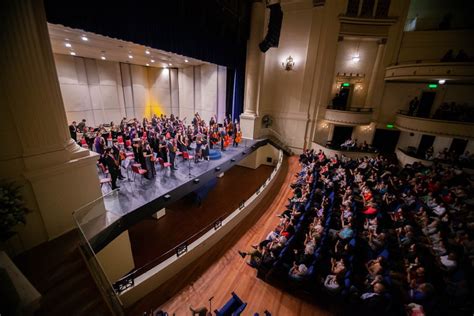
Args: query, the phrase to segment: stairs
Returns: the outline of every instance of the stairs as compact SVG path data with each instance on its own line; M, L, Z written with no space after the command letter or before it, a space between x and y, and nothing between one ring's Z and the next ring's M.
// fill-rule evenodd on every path
M277 148L281 149L287 156L291 156L294 154L290 147L288 146L278 138L272 135L267 135L263 137L266 138L267 138L271 144Z

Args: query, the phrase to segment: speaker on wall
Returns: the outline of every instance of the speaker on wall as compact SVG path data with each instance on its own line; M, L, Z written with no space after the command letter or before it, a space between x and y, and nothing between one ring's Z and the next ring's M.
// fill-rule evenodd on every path
M274 47L278 47L281 28L282 25L283 13L281 9L280 3L274 3L276 4L271 4L267 6L270 10L270 16L267 33L263 41L259 45L260 50L265 53L269 48Z

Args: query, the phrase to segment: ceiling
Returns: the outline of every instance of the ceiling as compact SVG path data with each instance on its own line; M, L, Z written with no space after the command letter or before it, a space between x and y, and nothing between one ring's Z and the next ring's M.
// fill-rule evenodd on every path
M95 59L104 59L110 61L114 61L153 67L165 68L169 67L174 68L182 68L204 64L206 63L199 60L133 43L77 29L66 27L62 25L48 23L48 28L53 52L59 54L70 54L74 53L77 56ZM85 36L87 40L81 39ZM70 47L65 46L70 44Z

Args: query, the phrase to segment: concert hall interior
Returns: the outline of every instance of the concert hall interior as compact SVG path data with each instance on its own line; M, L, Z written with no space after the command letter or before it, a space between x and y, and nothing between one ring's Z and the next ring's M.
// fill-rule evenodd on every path
M113 1L5 0L0 2L0 137L4 143L0 152L0 315L278 315L474 315L474 309L474 84L474 0L231 0Z

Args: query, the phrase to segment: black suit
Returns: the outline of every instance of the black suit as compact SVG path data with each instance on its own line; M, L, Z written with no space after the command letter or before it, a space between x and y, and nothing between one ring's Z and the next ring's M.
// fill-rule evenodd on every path
M171 169L175 169L174 163L176 155L176 153L173 144L171 142L167 142L167 146L169 155L169 159L171 164Z
M77 143L77 130L76 126L72 125L70 125L69 128L70 134L72 139L73 138Z
M116 182L119 174L119 170L115 160L111 155L106 155L103 159L103 161L109 172L111 176L112 182L112 189L116 189L117 187Z

